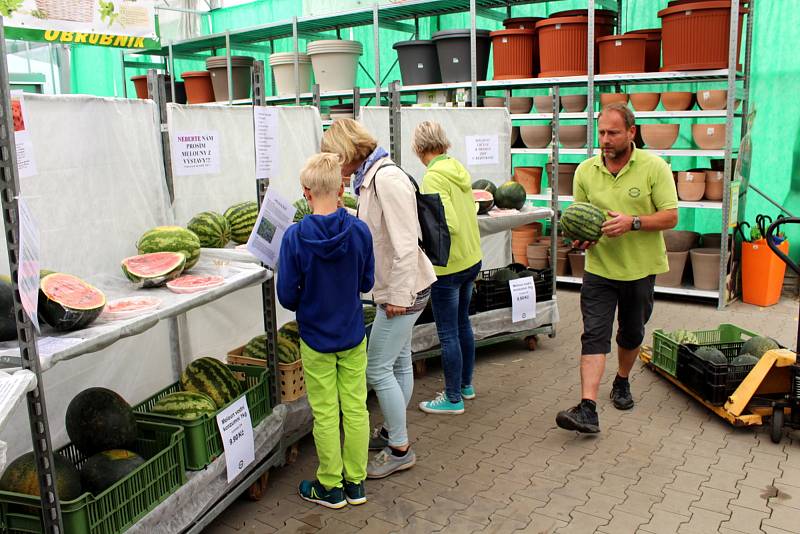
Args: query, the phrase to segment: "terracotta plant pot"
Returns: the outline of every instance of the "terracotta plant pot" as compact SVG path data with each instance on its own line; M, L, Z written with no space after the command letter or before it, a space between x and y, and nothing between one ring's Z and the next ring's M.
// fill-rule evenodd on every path
M524 187L526 194L532 195L541 193L541 181L543 169L542 167L530 166L532 167L515 167L513 177L513 181L519 183Z
M654 149L663 150L670 149L674 144L677 139L679 132L679 124L644 124L639 127L644 143L649 147Z
M510 114L527 114L531 109L533 101L533 98L529 97L511 97L509 111ZM502 97L484 97L482 100L482 107L505 107L506 99Z
M600 103L602 108L612 103L618 103L627 104L629 98L627 93L600 93Z
M550 264L549 258L528 258L528 267L531 269L540 270L548 268Z
M706 175L705 172L699 171L679 171L677 178L677 183L705 183L706 179Z
M520 134L526 147L531 148L545 148L551 143L552 137L552 127L549 125L524 125L520 127Z
M692 124L692 136L695 143L700 149L707 150L718 150L723 148L725 143L725 124Z
M696 92L696 99L699 107L704 110L724 110L727 106L727 90L704 90Z
M661 103L665 110L670 111L683 111L691 109L693 102L693 93L689 92L678 92L673 91L669 92L663 92L661 95Z
M557 193L560 196L571 196L573 193L573 180L575 171L577 168L577 164L565 163L559 163L559 171ZM555 182L550 178L553 177L552 164L548 163L545 168L548 178L548 186L552 188Z
M684 201L697 201L703 198L705 191L705 183L703 182L698 183L686 182L678 182L677 187L678 197Z
M514 147L514 146L519 138L519 127L517 126L513 126L512 128L510 140L510 147Z
M541 17L516 17L503 20L503 24L506 29L523 29L534 30L536 23L544 19ZM535 32L533 38L533 52L532 56L533 62L533 77L539 74L539 44L538 33Z
M627 34L625 35L613 35L602 37L596 39L600 62L599 74L615 74L639 72L645 72L647 34Z
M559 140L562 146L566 148L581 148L586 146L587 138L587 125L568 125L559 127Z
M530 258L545 258L549 257L550 244L546 244L532 243L527 246L527 256Z
M720 259L720 252L718 248L698 248L690 250L690 254L694 281L694 285L697 289L714 290L719 289Z
M661 60L661 28L654 28L652 29L644 29L627 32L629 34L644 34L647 36L645 56L645 72L655 72L659 71Z
M533 46L535 30L527 29L507 29L490 32L493 50L494 79L499 80L508 79L529 78L533 77Z
M505 107L505 98L499 97L484 97L481 102L483 107Z
M567 95L560 97L563 109L567 112L578 113L585 111L587 106L588 98L585 94L579 95Z
M697 248L700 240L700 234L692 231L687 231L667 230L663 232L666 249L669 252L687 252L693 248Z
M633 93L628 96L635 111L652 111L656 109L660 100L660 93L656 92L644 92L642 93Z
M702 248L708 248L719 249L721 246L721 233L706 233L701 235L701 244Z
M539 43L539 55L541 70L539 77L579 76L587 73L588 17L582 16L557 16L554 16L536 23L536 27ZM614 29L614 17L597 16L595 22L595 37L603 37L612 34Z
M568 254L568 255L572 276L579 278L583 278L584 273L585 259L585 252L572 252Z
M131 79L134 85L138 99L146 99L149 97L147 85L147 75L132 76ZM175 103L183 104L187 104L185 85L183 81L175 81L175 88L176 96L174 100ZM172 87L170 75L166 73L165 77L166 99L167 102L172 102L173 100L171 96Z
M213 86L211 80L211 74L207 71L188 71L181 74L185 85L187 96L187 103L192 104L215 102Z
M546 96L537 96L533 97L533 106L538 113L553 113L553 97L545 95ZM561 103L563 108L563 97Z
M685 266L689 252L687 251L668 251L667 253L669 266L669 272L657 275L655 282L657 286L668 287L677 287L681 285L681 283Z
M527 249L528 245L536 241L541 232L541 223L533 223L512 229L512 254L515 262L520 263L527 266L528 262L527 257Z
M722 200L724 191L724 184L722 181L718 181L708 182L707 180L705 191L705 199L713 201L718 201Z
M708 170L704 171L706 183L718 182L722 182L724 179L724 171Z

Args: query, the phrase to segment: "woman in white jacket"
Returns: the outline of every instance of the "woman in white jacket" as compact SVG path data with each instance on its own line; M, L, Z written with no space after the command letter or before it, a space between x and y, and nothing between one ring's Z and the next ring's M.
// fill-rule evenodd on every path
M383 426L375 429L369 447L381 451L369 462L367 473L369 478L381 478L413 466L416 458L409 441L406 424L406 410L413 391L413 373L411 357L411 334L413 326L429 300L431 285L436 279L432 264L419 246L420 233L414 188L408 176L389 158L387 153L361 124L351 119L341 119L334 122L323 136L321 151L336 153L342 158L342 176L352 176L351 184L358 199L358 217L367 224L372 234L375 259L375 280L373 298L378 308L368 344L367 382L375 390L384 418Z

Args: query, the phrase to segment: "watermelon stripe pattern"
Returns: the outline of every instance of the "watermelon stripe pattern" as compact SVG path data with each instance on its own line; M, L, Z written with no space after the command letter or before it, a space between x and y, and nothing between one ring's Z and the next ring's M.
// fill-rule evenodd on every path
M182 274L186 263L186 257L183 253L173 252L158 252L125 258L121 263L122 270L126 277L139 288L148 288L160 286Z
M243 244L247 242L255 224L258 216L258 205L253 200L236 204L228 208L224 214L225 219L229 222L231 239L238 244Z
M214 400L206 394L196 392L184 391L169 394L157 401L155 405L151 408L150 412L154 414L162 415L186 421L196 420L204 415L211 415L215 414L218 408Z
M189 270L196 264L199 259L200 253L200 241L197 235L185 228L178 226L162 226L153 228L141 236L137 244L138 254L143 254L159 252L182 252L186 257L185 270Z
M180 377L181 388L185 391L196 392L206 394L214 401L218 408L221 408L242 394L242 386L229 369L221 362L213 358L204 357L190 363Z
M560 222L562 230L565 236L570 239L580 241L598 241L602 236L602 225L605 220L603 212L599 208L588 203L576 202L568 206L562 215Z
M509 181L498 187L494 195L494 202L497 207L503 209L520 209L524 206L526 199L526 195L524 187L518 183L513 181Z
M293 220L295 223L299 222L307 215L312 214L312 210L308 202L305 198L301 198L293 203L293 205L296 209L296 211Z
M213 211L204 211L194 216L188 224L187 228L198 236L201 247L212 248L224 248L231 239L231 231L229 222L223 215Z

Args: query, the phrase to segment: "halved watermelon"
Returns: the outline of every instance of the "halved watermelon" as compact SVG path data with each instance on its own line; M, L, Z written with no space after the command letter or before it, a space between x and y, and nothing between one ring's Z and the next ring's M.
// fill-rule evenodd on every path
M214 288L220 286L224 283L223 277L214 275L201 276L195 275L184 275L171 281L167 282L167 288L176 293L194 293Z
M61 273L54 273L46 276L40 280L40 287L38 308L41 316L46 323L58 330L67 331L84 328L98 318L106 303L106 297L101 291L80 279L72 275Z
M130 281L140 288L148 288L160 286L182 274L186 261L186 256L179 252L157 252L128 257L121 261L122 271Z
M492 194L488 191L484 190L472 189L474 200L477 206L477 214L484 214L491 210L494 204L494 198Z

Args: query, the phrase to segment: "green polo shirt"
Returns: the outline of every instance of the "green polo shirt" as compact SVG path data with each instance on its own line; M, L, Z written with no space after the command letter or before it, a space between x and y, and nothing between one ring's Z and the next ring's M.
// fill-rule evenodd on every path
M676 188L670 166L662 159L644 150L634 148L629 161L615 177L605 166L601 155L595 156L579 164L574 176L574 200L580 202L588 202L603 210L608 218L608 212L613 211L630 215L649 215L662 210L678 208ZM662 231L630 231L619 237L613 238L603 236L598 243L587 251L585 271L610 279L624 281L637 280L653 274L660 274L668 271L668 263Z

